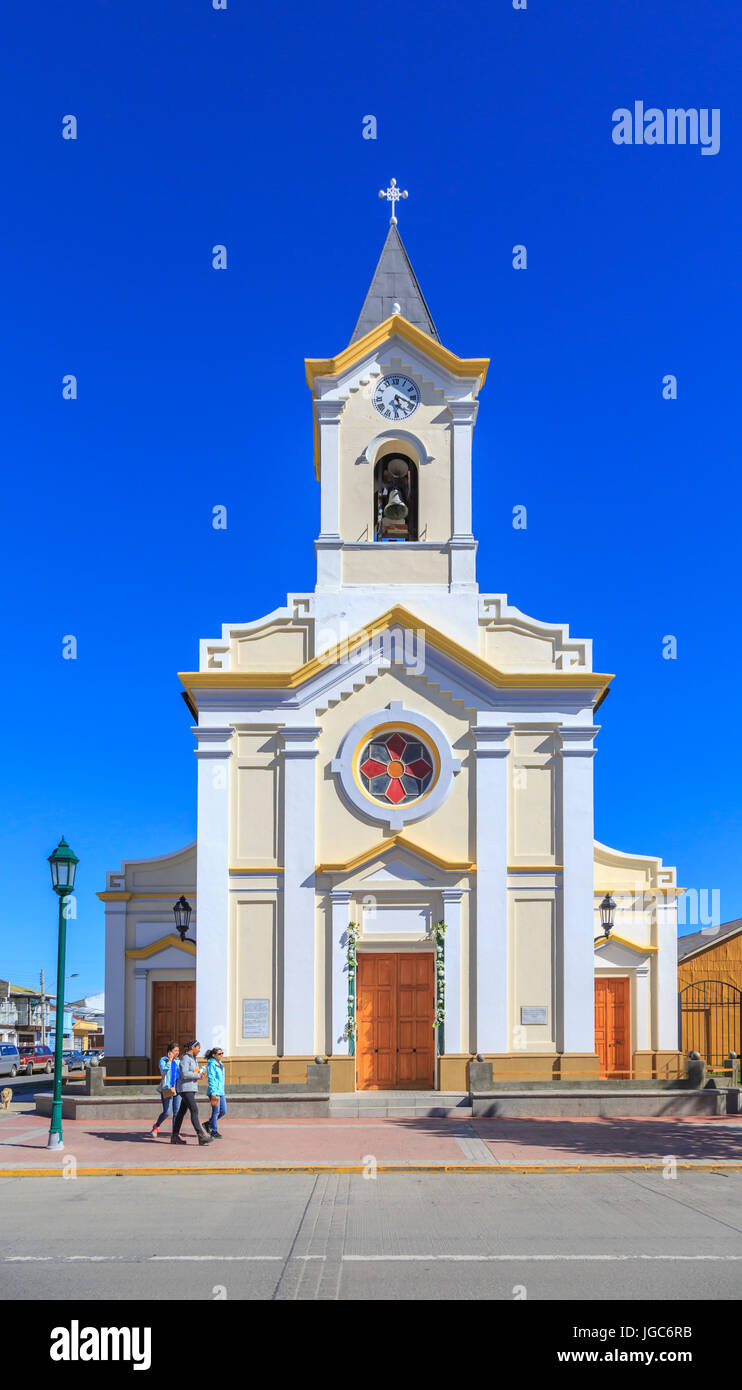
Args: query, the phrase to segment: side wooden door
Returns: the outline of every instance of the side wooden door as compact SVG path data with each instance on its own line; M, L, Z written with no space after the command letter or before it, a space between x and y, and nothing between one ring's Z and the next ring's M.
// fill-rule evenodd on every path
M600 1073L602 1077L619 1076L630 1077L630 1023L629 980L625 977L596 977L595 982L595 1047L600 1059Z
M182 1051L185 1044L195 1036L195 980L181 981L154 981L152 985L152 1046L151 1063L153 1070L157 1067L158 1060L164 1053L167 1042L174 1041L178 1043Z

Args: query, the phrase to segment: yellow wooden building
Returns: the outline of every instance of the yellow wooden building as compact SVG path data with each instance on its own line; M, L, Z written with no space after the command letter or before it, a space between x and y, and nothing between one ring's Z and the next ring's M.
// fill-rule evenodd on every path
M713 1070L723 1070L730 1050L740 1056L742 1052L742 918L725 924L710 926L680 938L678 942L678 977L682 1046L684 1052L698 1051Z

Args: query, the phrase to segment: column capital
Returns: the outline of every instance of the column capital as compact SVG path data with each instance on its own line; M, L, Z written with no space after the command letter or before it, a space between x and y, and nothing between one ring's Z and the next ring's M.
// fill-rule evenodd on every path
M590 726L576 728L561 726L558 731L562 746L559 751L562 757L593 757L597 750L592 746L594 738L600 730L601 726Z
M449 400L445 403L452 417L454 425L474 425L478 410L478 401L474 400L454 401Z
M456 888L450 888L444 887L438 890L444 904L449 903L461 903L464 892L470 889Z
M232 755L231 741L234 731L231 726L226 727L192 726L192 731L199 745L194 751L197 758L228 758Z
M139 980L140 979L146 978L149 972L149 966L136 966L134 971L135 979Z
M328 892L333 906L347 904L351 901L354 895L352 890L348 889L333 888Z
M513 729L509 726L499 726L475 725L470 728L470 733L474 741L474 751L476 757L507 757L510 752L509 740Z
M339 424L346 403L344 400L328 399L330 400L316 400L314 404L316 419L321 424Z
M315 758L319 750L313 745L322 731L319 726L285 726L278 731L284 746L283 751L284 758Z

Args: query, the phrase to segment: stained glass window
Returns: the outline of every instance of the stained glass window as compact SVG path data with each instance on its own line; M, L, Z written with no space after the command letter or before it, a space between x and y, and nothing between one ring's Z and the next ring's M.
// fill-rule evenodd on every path
M391 731L376 736L365 745L360 758L359 771L364 789L376 800L398 806L414 801L423 795L430 785L434 769L434 758L427 748L417 737L398 731Z

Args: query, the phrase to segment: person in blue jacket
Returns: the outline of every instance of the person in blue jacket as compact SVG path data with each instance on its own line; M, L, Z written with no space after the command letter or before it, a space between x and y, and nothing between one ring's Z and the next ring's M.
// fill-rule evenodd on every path
M223 1137L218 1128L218 1122L226 1113L224 1064L223 1063L223 1051L219 1048L214 1048L206 1053L207 1067L207 1093L211 1107L211 1115L205 1125L207 1132L214 1138L219 1139Z
M165 1054L159 1060L160 1080L158 1086L161 1095L162 1105L162 1110L151 1131L153 1137L157 1137L161 1126L172 1112L173 1123L181 1103L181 1098L177 1091L180 1072L179 1045L173 1042L168 1042Z

